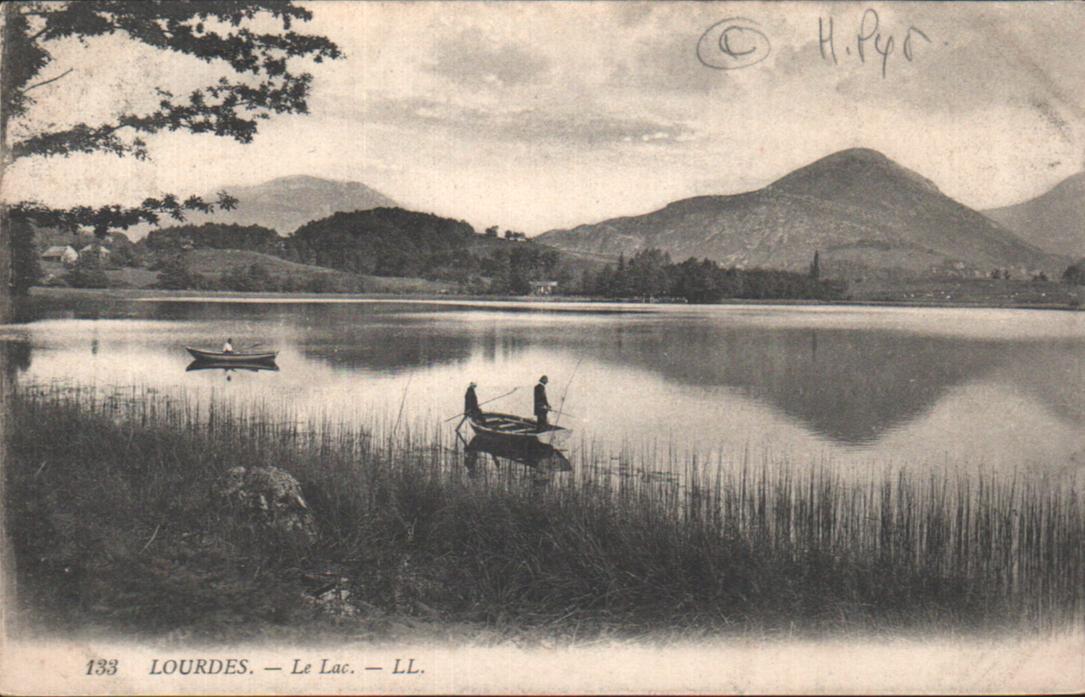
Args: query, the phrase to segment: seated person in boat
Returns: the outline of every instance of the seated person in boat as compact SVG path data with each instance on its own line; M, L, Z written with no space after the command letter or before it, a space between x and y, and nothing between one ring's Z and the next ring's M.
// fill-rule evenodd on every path
M534 389L534 412L537 419L538 425L541 428L548 425L548 412L552 410L547 399L546 388L548 381L547 375L543 375Z
M222 353L226 354L230 354L235 353L232 344L232 338L228 338L223 346Z
M466 418L475 418L481 416L482 412L480 408L476 392L476 382L470 382L464 397L464 409L463 413Z

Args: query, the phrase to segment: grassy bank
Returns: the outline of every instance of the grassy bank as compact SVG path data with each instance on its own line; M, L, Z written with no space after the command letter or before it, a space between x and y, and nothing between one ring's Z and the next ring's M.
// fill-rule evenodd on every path
M289 413L248 411L222 404L201 411L183 397L135 391L104 400L83 392L47 387L21 391L12 403L13 438L4 509L16 560L20 612L35 626L216 639L343 632L379 636L407 623L474 629L492 636L535 635L566 637L663 632L755 633L958 631L1053 627L1080 613L1085 582L1085 509L1074 487L1040 478L995 479L944 474L918 480L902 472L861 483L847 482L826 468L789 468L768 463L717 467L678 462L679 478L647 478L639 468L670 463L631 463L617 474L586 452L572 454L575 472L541 481L517 467L487 467L470 477L450 437L433 427L394 425L379 419L364 429L338 423L302 429ZM261 538L229 516L213 492L221 473L235 465L280 467L298 478L321 532L315 545L297 548ZM345 579L352 612L331 618L309 601L314 585L329 577Z
M1085 300L1085 287L1054 281L991 279L958 279L949 278L921 280L885 280L873 279L849 283L848 293L852 301L861 303L896 304L920 306L934 306L1081 309Z

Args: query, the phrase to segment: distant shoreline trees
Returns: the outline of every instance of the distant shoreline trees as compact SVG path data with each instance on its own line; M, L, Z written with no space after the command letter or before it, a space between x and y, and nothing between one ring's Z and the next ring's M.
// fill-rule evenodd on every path
M1063 282L1072 285L1085 285L1085 257L1067 267L1062 276Z
M133 247L142 263L159 272L157 287L165 289L225 290L257 292L361 292L365 286L364 276L407 277L455 283L459 292L480 295L529 295L537 283L557 283L555 294L618 299L672 299L708 305L726 299L803 299L828 301L846 299L846 282L822 279L817 255L805 273L778 270L727 268L712 260L690 258L675 264L667 253L655 248L638 251L628 260L621 254L615 264L584 270L578 279L571 270L576 266L558 250L528 240L513 244L477 232L465 222L397 208L379 208L334 215L302 226L292 235L283 238L267 227L212 223L177 226L154 231ZM202 272L188 263L189 253L198 250L245 250L342 273L322 276L317 269L272 272L256 259L223 271ZM104 282L98 275L76 276L83 288Z
M726 268L711 260L690 258L680 263L673 263L668 254L657 249L640 250L627 262L621 255L616 265L608 265L597 272L584 272L578 294L609 298L680 298L691 303L714 303L726 298L751 299L799 299L836 300L845 298L846 286L845 282L819 279L820 269L814 264L807 274L779 270Z

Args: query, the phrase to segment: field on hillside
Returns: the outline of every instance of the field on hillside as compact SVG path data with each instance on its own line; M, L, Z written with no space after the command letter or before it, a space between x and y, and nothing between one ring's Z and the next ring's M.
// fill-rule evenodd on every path
M244 250L198 249L184 254L190 271L216 282L231 272L243 271L256 264L265 269L273 283L304 288L319 279L330 291L341 285L344 290L354 290L360 283L365 292L388 293L446 293L456 287L452 283L407 277L386 277L353 274L317 266L293 262L262 253ZM153 288L158 280L158 272L146 268L127 267L104 270L112 288ZM42 262L44 277L61 279L69 272L61 263Z
M367 292L426 292L437 293L454 288L453 284L417 278L385 277L352 274L323 267L293 262L269 255L245 250L229 250L199 249L186 254L192 271L216 279L233 270L257 264L264 267L274 280L287 280L304 283L314 278L324 278L334 282L348 283L360 278Z

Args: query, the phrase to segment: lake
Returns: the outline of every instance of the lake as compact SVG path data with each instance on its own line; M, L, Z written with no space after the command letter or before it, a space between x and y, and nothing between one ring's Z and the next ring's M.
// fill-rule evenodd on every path
M984 468L1080 475L1085 468L1085 313L1016 310L742 305L689 307L612 304L367 300L204 299L101 302L88 298L75 303L40 301L32 321L3 328L0 339L19 384L60 382L107 391L132 385L166 391L183 390L202 400L217 398L290 408L303 420L369 423L403 416L404 423L433 425L459 412L466 383L475 380L481 401L515 390L491 408L530 415L532 388L539 375L548 374L550 403L568 413L558 423L576 429L571 446L590 445L607 453L656 451L683 457L693 453L725 461L764 461L818 465ZM228 335L240 351L250 346L279 351L278 372L188 371L187 345L217 349Z

